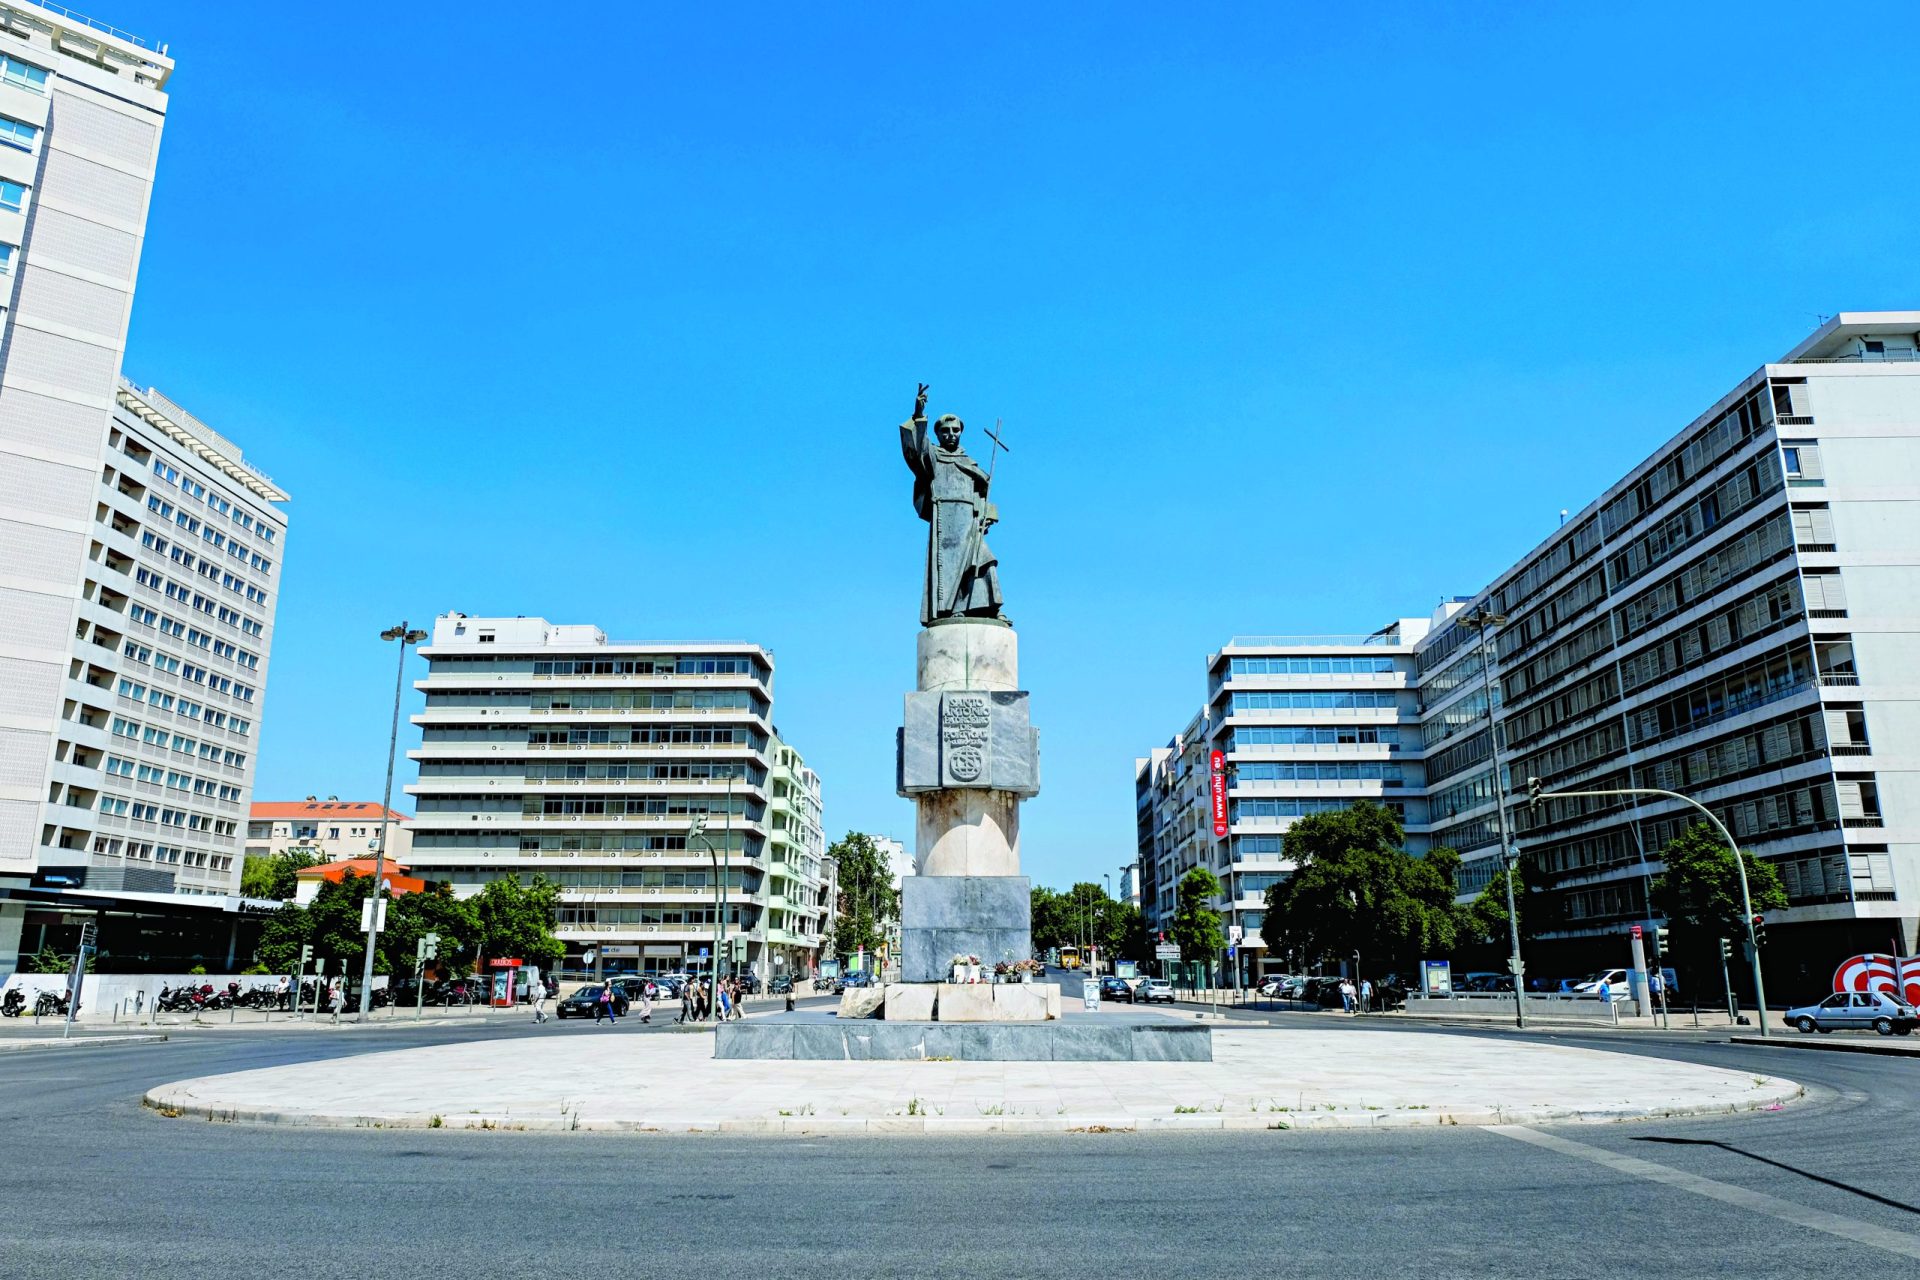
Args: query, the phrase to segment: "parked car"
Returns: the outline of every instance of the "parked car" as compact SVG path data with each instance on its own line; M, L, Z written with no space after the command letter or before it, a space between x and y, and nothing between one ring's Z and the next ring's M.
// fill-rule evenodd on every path
M1632 998L1628 970L1616 968L1592 975L1577 984L1574 993L1577 998L1598 999L1600 983L1608 983L1610 1000L1617 1001Z
M841 991L857 987L870 987L874 985L874 980L871 972L861 971L853 971L842 975L836 980L835 991Z
M1897 1001L1885 993L1836 993L1817 1004L1789 1009L1785 1020L1803 1033L1827 1033L1841 1029L1871 1029L1882 1035L1910 1035L1920 1020L1913 1006Z
M750 970L737 975L736 980L744 992L749 995L756 995L760 993L760 978Z
M1263 979L1256 989L1259 995L1269 998L1282 998L1285 994L1285 989L1298 981L1292 975L1282 974L1270 974Z
M1333 975L1311 977L1305 981L1297 998L1314 1004L1323 1008L1337 1007L1343 1004L1340 991L1341 977Z
M1124 980L1112 975L1106 975L1099 979L1098 993L1101 1001L1109 1000L1134 1002L1134 989Z
M792 994L794 990L794 979L789 975L782 974L776 976L770 980L768 987L769 994L774 995Z
M641 975L629 975L608 979L619 994L629 1002L636 1001L643 992L648 992L650 998L657 1001L666 997L656 980Z
M603 990L602 984L590 984L575 989L570 995L558 1002L555 1008L555 1017L564 1018L572 1016L593 1018ZM628 1000L617 984L614 988L613 1004L615 1015L625 1015L628 1010Z
M1130 991L1129 998L1130 1002L1152 1002L1174 1003L1175 997L1172 985L1165 979L1148 977L1139 979Z

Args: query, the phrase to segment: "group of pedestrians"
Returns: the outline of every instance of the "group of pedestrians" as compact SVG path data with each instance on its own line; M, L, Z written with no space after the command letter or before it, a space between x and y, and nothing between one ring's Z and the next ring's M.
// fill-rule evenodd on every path
M1342 978L1339 988L1344 1011L1353 1014L1371 1011L1373 1007L1374 990L1370 979L1362 978L1357 987L1351 978Z
M730 977L721 979L713 985L697 980L688 981L682 989L680 1014L676 1022L683 1023L706 1021L711 1018L719 1021L743 1019L743 1005L744 987L735 979Z

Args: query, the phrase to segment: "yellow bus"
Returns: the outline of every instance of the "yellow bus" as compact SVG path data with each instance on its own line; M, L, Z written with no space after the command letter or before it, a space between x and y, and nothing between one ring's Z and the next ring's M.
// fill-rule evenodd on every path
M1064 946L1059 949L1059 966L1067 970L1079 969L1081 962L1078 947Z

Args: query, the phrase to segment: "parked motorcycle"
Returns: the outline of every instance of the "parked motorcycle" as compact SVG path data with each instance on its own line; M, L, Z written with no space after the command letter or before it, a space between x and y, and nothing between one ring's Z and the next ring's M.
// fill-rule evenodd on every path
M36 1016L59 1016L64 1017L68 1015L70 1002L70 994L64 990L56 992L44 990L38 993L35 1009ZM73 1012L77 1015L78 1009L74 1008Z
M9 988L0 1000L0 1016L11 1017L21 1017L26 1002L24 995L19 988Z

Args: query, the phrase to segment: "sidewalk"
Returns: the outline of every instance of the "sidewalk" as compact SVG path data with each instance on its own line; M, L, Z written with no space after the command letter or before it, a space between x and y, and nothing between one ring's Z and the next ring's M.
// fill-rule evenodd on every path
M1590 1123L1775 1109L1802 1095L1801 1085L1779 1077L1552 1044L1493 1038L1302 1030L1287 1033L1228 1029L1214 1031L1214 1062L767 1061L714 1059L707 1036L624 1034L494 1040L359 1055L319 1078L307 1066L279 1067L176 1082L149 1090L144 1104L166 1115L301 1126L846 1134L1424 1127L1487 1124Z

